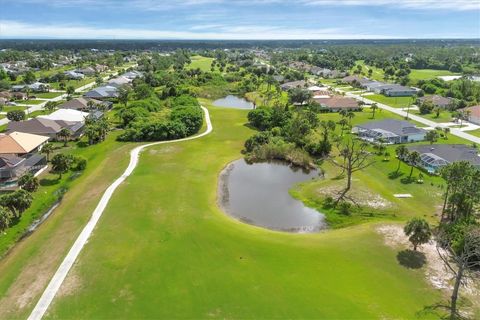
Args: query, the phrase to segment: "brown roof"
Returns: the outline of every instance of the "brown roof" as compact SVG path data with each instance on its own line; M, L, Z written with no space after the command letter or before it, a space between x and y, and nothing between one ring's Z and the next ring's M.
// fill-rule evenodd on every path
M60 109L73 109L77 110L86 109L88 108L88 102L91 101L96 104L102 104L102 102L98 100L89 98L81 97L79 97L66 102L59 106Z
M447 97L443 97L438 95L432 95L430 96L426 96L418 98L418 100L422 102L422 103L428 101L432 102L434 105L441 106L446 106L450 105L453 101L453 99Z
M38 147L47 141L48 141L49 137L38 135L26 133L18 132L14 132L7 134L0 134L0 154L22 154L30 152Z
M320 103L323 107L333 109L355 109L359 108L358 103L355 99L351 98L338 96L333 96L335 97L327 98L313 99L317 101L316 102Z
M470 115L471 117L480 118L480 105L475 105L477 106L472 106L464 109L464 110L468 110L470 113Z
M0 97L8 99L10 99L12 95L11 94L11 93L7 91L3 91L1 92L0 93Z

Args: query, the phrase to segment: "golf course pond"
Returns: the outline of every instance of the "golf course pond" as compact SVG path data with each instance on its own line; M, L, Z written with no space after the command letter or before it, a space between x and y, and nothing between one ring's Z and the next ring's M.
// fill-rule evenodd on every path
M301 169L297 169L280 162L257 163L249 164L242 158L231 163L221 172L219 182L219 204L226 213L242 222L278 231L306 233L317 232L327 227L324 215L313 209L306 206L300 201L294 198L289 194L289 190L297 183L310 180L319 177L318 171L312 170L308 172Z
M254 104L250 102L243 98L232 95L229 95L225 97L214 101L213 100L213 105L215 106L231 108L242 109L252 109L254 108Z

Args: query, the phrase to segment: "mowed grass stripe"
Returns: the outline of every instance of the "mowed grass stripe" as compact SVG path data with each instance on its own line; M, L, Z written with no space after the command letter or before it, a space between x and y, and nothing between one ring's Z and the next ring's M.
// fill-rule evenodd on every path
M374 225L365 225L312 235L288 234L265 230L233 220L221 212L216 205L216 181L218 173L229 162L239 157L244 140L252 133L245 125L246 111L210 107L214 130L212 134L201 139L174 145L156 146L144 152L136 170L116 192L91 238L50 309L47 318L324 318L412 318L416 312L437 301L439 295L423 280L423 271L407 270L397 264L395 251L383 245L383 239L373 231Z

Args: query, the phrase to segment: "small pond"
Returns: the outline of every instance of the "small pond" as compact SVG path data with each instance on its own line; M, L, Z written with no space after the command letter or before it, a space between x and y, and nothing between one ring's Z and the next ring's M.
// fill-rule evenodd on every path
M213 103L214 106L233 108L244 109L253 109L254 105L250 102L243 98L238 97L233 95L229 95L225 97L220 99L215 100Z
M305 206L302 202L292 197L289 193L294 184L318 177L318 171L305 172L300 169L296 170L283 163L261 163L247 164L244 160L240 159L229 164L220 175L219 184L219 202L222 209L235 218L247 223L275 230L294 232L317 232L327 227L324 219L324 215L313 209Z

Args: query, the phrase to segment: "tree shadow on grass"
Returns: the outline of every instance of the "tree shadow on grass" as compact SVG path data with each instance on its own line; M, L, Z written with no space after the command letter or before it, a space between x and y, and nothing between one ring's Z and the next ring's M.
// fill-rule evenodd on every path
M84 141L78 141L77 143L76 141L76 146L79 148L84 148L88 146L88 143Z
M418 269L422 267L426 262L426 257L424 256L426 255L421 252L408 249L407 250L403 250L397 253L397 261L403 266L410 269Z
M392 180L396 179L404 175L404 173L402 172L397 171L393 171L388 174L388 178Z
M50 179L44 178L40 180L39 183L42 186L50 186L58 184L61 181L58 179Z

